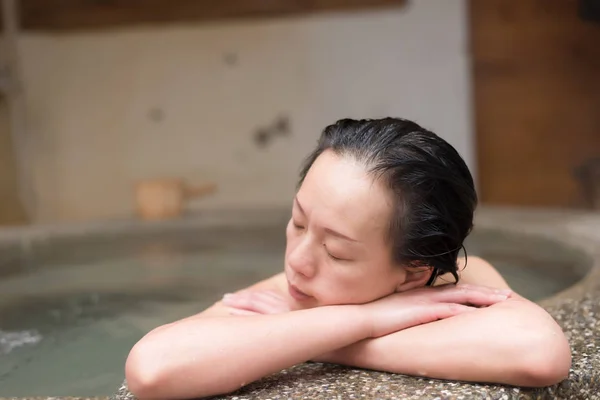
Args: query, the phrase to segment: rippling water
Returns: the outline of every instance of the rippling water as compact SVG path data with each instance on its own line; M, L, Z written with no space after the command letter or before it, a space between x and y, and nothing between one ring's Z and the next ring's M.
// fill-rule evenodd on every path
M0 354L9 354L12 350L23 346L34 345L38 343L43 337L35 330L19 331L12 332L4 331L0 330Z

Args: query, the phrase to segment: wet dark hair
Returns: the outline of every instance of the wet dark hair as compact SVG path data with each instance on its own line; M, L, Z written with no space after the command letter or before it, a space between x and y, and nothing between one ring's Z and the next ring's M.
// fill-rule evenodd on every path
M365 164L368 171L376 179L381 178L392 192L394 201L392 216L390 223L389 236L392 246L392 260L398 264L410 267L428 266L434 268L427 285L432 285L437 276L450 272L458 283L457 258L460 250L464 248L463 242L473 228L473 215L478 201L472 176L465 162L453 146L432 132L409 120L396 118L362 120L342 119L324 129L315 149L306 159L300 173L299 187L317 157L326 150L330 150L341 156L349 156Z

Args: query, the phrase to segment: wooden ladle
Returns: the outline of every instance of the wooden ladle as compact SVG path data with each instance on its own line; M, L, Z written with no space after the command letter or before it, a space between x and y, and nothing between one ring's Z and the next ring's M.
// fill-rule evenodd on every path
M215 192L217 187L215 183L207 183L196 186L189 186L183 179L177 178L160 178L158 179L146 180L136 183L135 188L135 194L136 210L139 217L145 220L160 220L176 218L181 216L189 200L211 194Z

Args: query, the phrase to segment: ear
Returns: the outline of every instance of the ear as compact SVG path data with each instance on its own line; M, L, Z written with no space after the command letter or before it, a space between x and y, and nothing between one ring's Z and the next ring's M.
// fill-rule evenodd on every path
M397 286L397 292L402 292L420 287L424 287L430 278L433 272L433 267L420 265L416 265L414 266L407 266L403 267L405 272L405 277L404 282Z

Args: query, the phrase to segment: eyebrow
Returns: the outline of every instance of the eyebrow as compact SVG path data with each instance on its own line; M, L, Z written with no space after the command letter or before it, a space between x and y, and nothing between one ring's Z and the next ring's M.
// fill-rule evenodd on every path
M295 202L295 203L299 209L302 213L303 214L305 214L303 207L301 206L300 202L299 202L297 197L294 198Z
M355 243L360 243L359 241L343 234L332 229L328 228L324 228L324 230L327 234ZM294 198L294 199L297 206L302 213L303 214L305 214L304 210L299 202L297 197Z
M354 243L359 243L358 240L351 238L339 232L333 230L329 228L324 228L324 231L329 234Z

